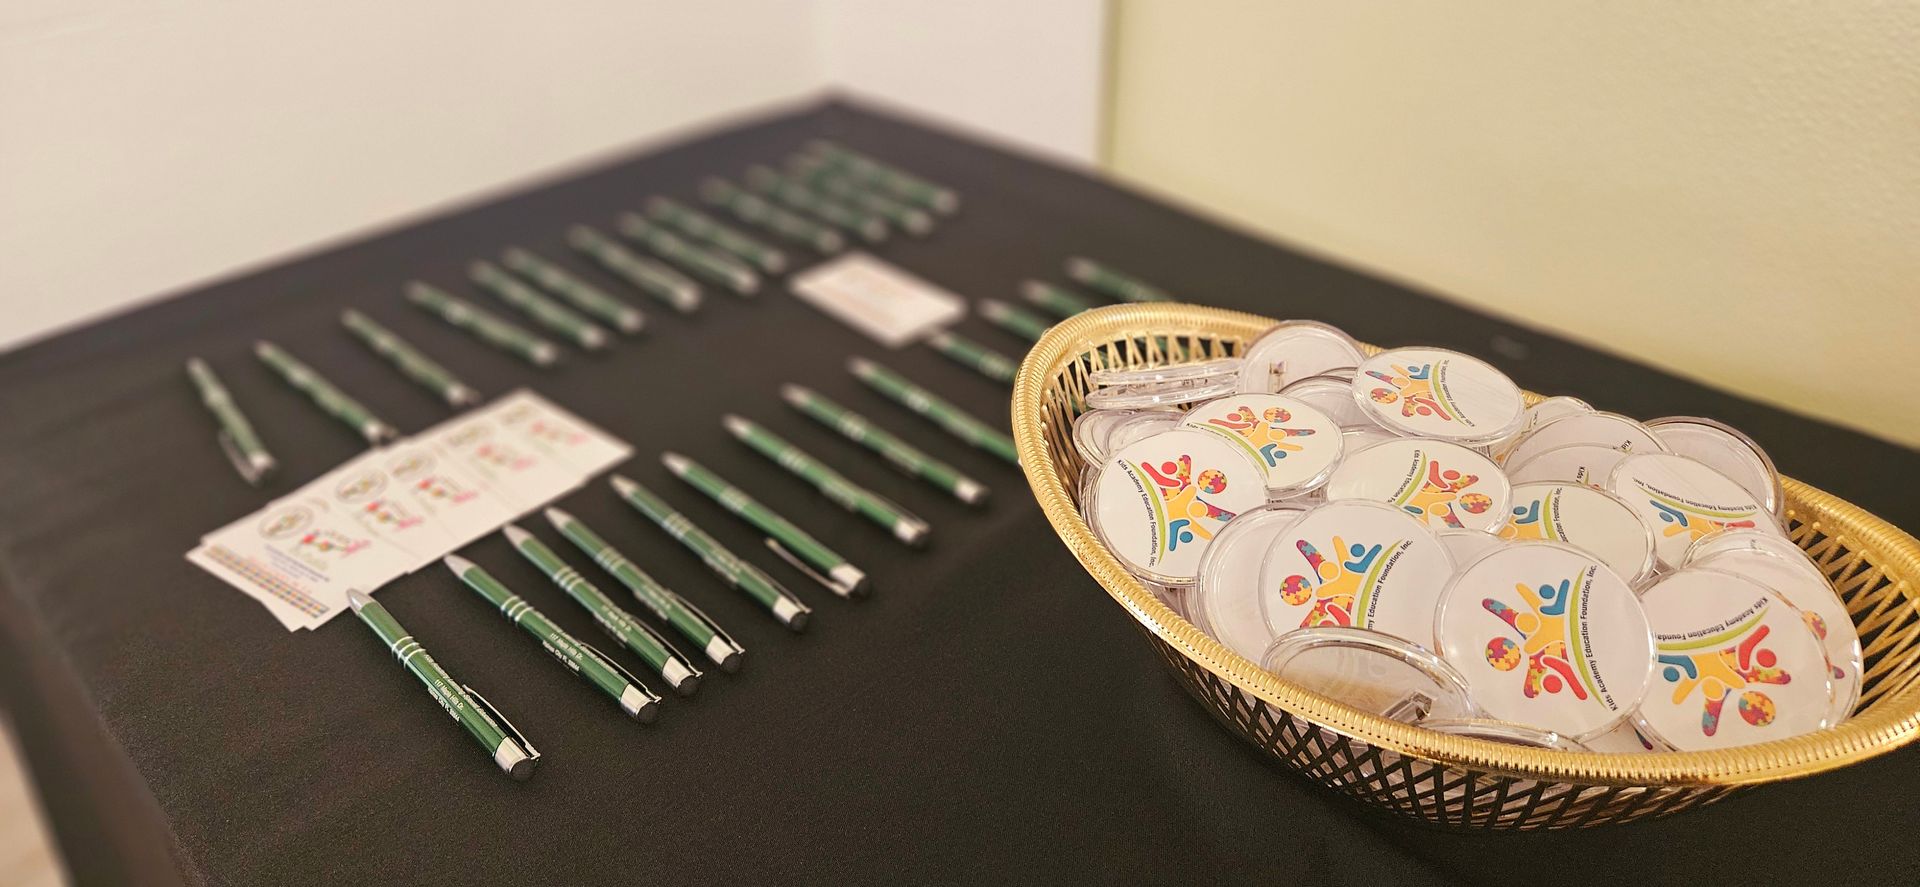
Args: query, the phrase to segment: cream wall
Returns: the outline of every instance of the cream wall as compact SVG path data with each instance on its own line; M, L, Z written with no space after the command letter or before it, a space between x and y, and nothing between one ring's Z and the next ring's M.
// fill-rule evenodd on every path
M1108 162L1120 176L1204 206L1290 242L1735 390L1913 445L1920 441L1920 178L1920 5L1855 3L1521 3L1469 0L1448 3L1122 2L1116 4Z

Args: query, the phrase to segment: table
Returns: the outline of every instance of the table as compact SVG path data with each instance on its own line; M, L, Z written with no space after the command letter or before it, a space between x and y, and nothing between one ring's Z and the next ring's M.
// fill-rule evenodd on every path
M877 356L982 416L1005 416L1007 392L921 347L890 354L777 290L753 302L716 292L697 316L651 309L645 338L539 373L404 305L399 286L413 277L463 289L464 263L519 243L618 289L567 253L560 235L574 221L603 223L654 193L690 198L700 177L778 159L810 137L829 136L957 187L965 209L930 238L882 245L883 258L968 297L1010 298L1023 277L1056 279L1068 254L1099 257L1201 303L1330 321L1375 344L1428 343L1480 353L1535 391L1576 394L1624 414L1716 416L1758 437L1785 470L1909 527L1920 527L1912 477L1920 468L1915 452L1714 391L1242 233L1089 175L834 101L696 137L595 171L200 289L0 357L0 691L50 808L68 863L80 883L769 883L1342 881L1373 884L1484 880L1527 866L1620 883L1807 877L1861 882L1920 869L1920 844L1861 835L1920 817L1920 756L1908 749L1837 773L1757 791L1666 821L1573 834L1461 835L1368 812L1283 772L1221 729L1173 684L1135 629L1050 533L1016 470L955 443L861 387L842 368L848 354ZM758 558L819 608L814 628L790 636L595 483L561 501L711 612L751 650L743 674L711 677L694 699L669 701L655 726L630 723L437 568L387 586L379 598L447 664L518 719L548 758L531 782L505 780L353 619L290 636L262 609L181 559L197 538L357 453L359 442L252 362L257 337L286 345L407 432L438 422L447 413L336 327L345 306L371 312L491 395L526 384L636 444L629 474L661 491L736 551L760 551L754 534L668 476L653 457L666 448L694 454L853 557L877 579L871 601L841 602L767 558ZM724 410L756 418L932 521L933 548L911 553L729 440L717 421ZM992 506L975 512L891 472L780 404L778 383L802 382L879 420L994 487ZM194 353L215 363L284 463L277 483L254 491L235 478L180 367ZM591 623L494 537L462 550L583 637ZM1013 353L1019 344L975 316L959 330Z

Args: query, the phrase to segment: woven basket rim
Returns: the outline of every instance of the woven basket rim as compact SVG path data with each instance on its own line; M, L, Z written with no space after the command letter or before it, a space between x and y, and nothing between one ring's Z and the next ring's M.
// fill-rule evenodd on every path
M1085 353L1115 341L1140 336L1223 336L1247 341L1279 321L1244 312L1175 303L1109 305L1084 312L1049 329L1023 360L1015 381L1010 415L1019 461L1033 493L1054 530L1091 576L1147 630L1198 666L1249 695L1317 725L1387 750L1435 763L1547 781L1642 787L1751 785L1817 774L1889 752L1920 737L1920 679L1875 702L1869 710L1829 729L1765 743L1714 751L1613 754L1527 748L1426 730L1364 712L1281 679L1203 633L1148 591L1109 553L1079 515L1046 446L1043 398L1049 382ZM1872 552L1877 563L1892 576L1920 577L1920 541L1861 508L1792 478L1781 479L1789 499L1834 516L1845 527L1824 529ZM1904 578L1890 591L1913 601L1914 587Z

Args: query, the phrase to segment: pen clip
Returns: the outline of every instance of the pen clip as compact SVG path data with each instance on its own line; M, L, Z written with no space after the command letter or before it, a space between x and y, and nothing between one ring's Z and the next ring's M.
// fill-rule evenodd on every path
M766 546L788 564L836 594L845 596L841 586L819 573L799 559L775 539L769 537L764 540Z
M659 701L659 697L638 678L622 665L602 651L585 641L577 641L581 647L585 649L599 660L601 664L623 677L631 685L643 691L655 701Z
M243 480L254 486L258 486L261 480L274 466L270 459L266 465L260 465L254 462L241 451L228 431L223 429L215 433L217 442Z
M460 688L484 709L490 718L502 726L503 731L509 734L527 754L529 760L538 760L542 755L527 739L524 734L489 701L481 694L469 685L462 684Z

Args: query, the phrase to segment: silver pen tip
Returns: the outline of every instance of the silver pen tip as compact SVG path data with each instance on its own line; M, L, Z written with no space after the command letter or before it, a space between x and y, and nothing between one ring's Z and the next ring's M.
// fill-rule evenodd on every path
M752 423L740 416L733 414L725 414L722 418L722 424L728 431L736 436L743 436L749 433L752 428Z
M457 576L461 576L475 566L472 562L456 555L448 555L442 558L443 564L447 567Z
M357 589L348 589L347 594L347 599L351 609L357 613L365 606L372 602L372 598L365 593Z
M791 384L782 385L781 391L782 397L791 404L798 405L810 399L813 394L811 390L799 385Z
M532 535L528 532L514 524L508 524L503 526L501 531L513 544L518 545L532 538Z
M661 459L663 464L671 471L677 474L684 473L692 462L683 455L670 451L662 452Z
M617 491L623 494L627 494L632 492L638 488L638 484L631 480L619 474L610 475L609 481L610 485Z
M848 359L847 365L850 370L857 375L865 375L875 370L877 366L874 362L865 358L855 356Z
M545 509L543 513L546 519L557 528L564 524L572 522L573 520L572 516L565 512L557 508L550 507Z

